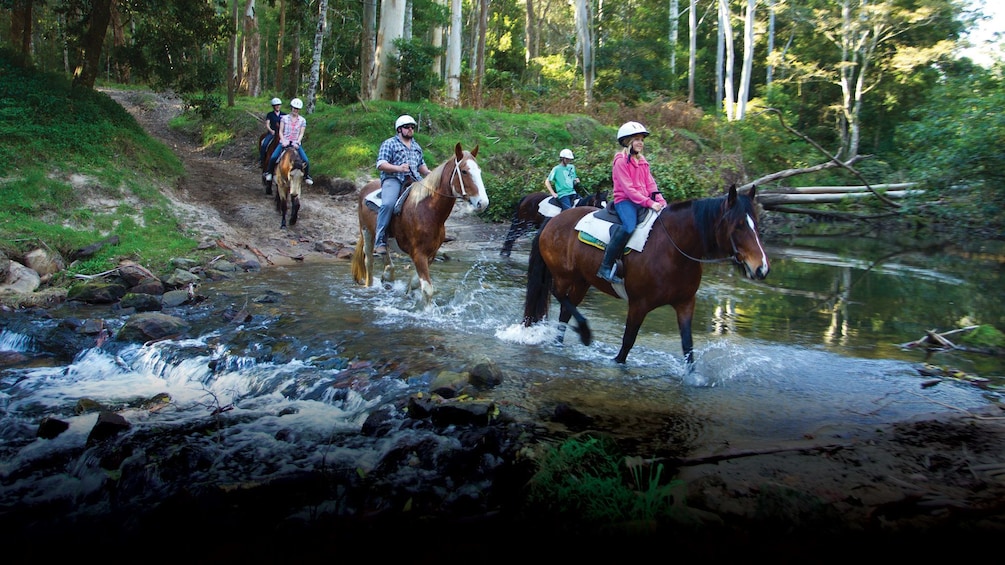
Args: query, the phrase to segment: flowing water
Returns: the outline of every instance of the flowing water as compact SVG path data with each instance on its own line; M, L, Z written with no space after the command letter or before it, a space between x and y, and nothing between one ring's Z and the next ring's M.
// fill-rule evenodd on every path
M185 314L193 325L188 338L125 347L115 351L95 346L65 365L42 357L0 371L0 477L7 477L7 495L44 498L58 495L47 478L37 475L14 481L18 468L56 451L83 445L97 415L76 410L78 400L86 397L119 409L136 428L182 426L220 414L243 422L229 428L218 473L239 461L258 461L256 479L343 458L357 465L368 456L346 443L335 449L333 435L352 436L373 408L425 390L441 370L461 371L488 359L506 375L504 383L484 394L516 418L538 419L564 404L592 417L591 427L636 440L641 456L679 446L708 451L723 445L752 446L812 437L849 437L880 424L949 408L969 409L1002 399L1003 359L979 354L940 353L928 361L990 378L983 386L948 379L935 384L919 372L925 353L899 345L922 338L929 329L944 331L978 322L1005 329L1001 250L988 249L979 254L855 250L851 253L807 246L768 249L773 269L765 282L751 283L726 264L709 265L700 290L694 323L696 367L690 372L684 367L674 313L668 306L649 314L625 366L611 361L620 346L626 304L593 290L580 308L593 326L594 342L584 347L570 329L562 346L555 346L557 307L554 303L550 320L530 329L521 325L528 242L521 242L510 259L499 258L497 242L454 251L447 244L443 259L431 265L436 297L428 308L404 292L407 262L400 260L398 282L366 288L353 285L347 262L277 268L201 285L198 292L209 299ZM32 323L56 325L61 317L108 317L109 308L66 306ZM40 347L10 325L0 336L0 351L30 352ZM69 423L71 428L52 441L35 438L39 421L49 414ZM152 411L138 404L164 391L171 396L171 409ZM81 492L89 487L83 456L79 468L63 472ZM245 323L227 323L223 314L243 310L252 315Z

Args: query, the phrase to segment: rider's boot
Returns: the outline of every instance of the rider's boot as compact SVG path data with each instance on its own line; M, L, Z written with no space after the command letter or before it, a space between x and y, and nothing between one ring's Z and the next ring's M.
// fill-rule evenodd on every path
M624 280L616 275L616 261L622 254L631 234L630 232L626 232L621 226L616 226L608 244L600 267L596 275L597 276L613 284L623 284Z
M314 182L312 178L309 173L309 164L306 164L304 168L304 175L306 184L311 185L313 185Z

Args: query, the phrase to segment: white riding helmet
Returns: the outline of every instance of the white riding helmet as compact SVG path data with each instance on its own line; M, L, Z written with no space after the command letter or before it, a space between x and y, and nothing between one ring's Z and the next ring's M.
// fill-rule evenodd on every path
M410 125L417 126L415 119L408 115L402 115L397 118L395 125L395 130L405 125Z
M299 98L295 98L291 100L290 104L292 108L301 109L302 109L303 105L303 103Z
M574 156L571 150L569 149L562 149L558 157L567 159L571 160L574 160Z
M633 121L629 121L620 126L617 135L618 142L623 146L626 146L624 140L640 133L647 137L650 133L641 123Z
M271 99L270 105L274 106L276 105L280 105L282 104L281 99L278 98L278 97Z

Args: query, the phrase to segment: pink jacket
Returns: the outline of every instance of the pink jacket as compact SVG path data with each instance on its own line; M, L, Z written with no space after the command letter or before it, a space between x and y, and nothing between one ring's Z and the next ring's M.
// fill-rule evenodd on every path
M612 162L612 175L614 203L629 200L638 205L647 208L651 207L654 202L658 202L666 206L666 201L660 193L650 170L650 165L644 156L640 155L638 160L630 157L624 152L618 152ZM651 196L655 193L655 199Z

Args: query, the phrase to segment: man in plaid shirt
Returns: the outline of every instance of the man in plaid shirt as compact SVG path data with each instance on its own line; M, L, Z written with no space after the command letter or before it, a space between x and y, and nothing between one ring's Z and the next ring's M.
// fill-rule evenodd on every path
M384 141L380 146L375 167L380 171L381 191L381 206L377 214L376 243L375 254L387 254L387 228L390 222L396 202L406 181L410 177L412 181L417 181L429 174L430 170L424 160L423 151L418 142L414 140L414 134L418 124L410 115L402 115L395 121L396 135Z

